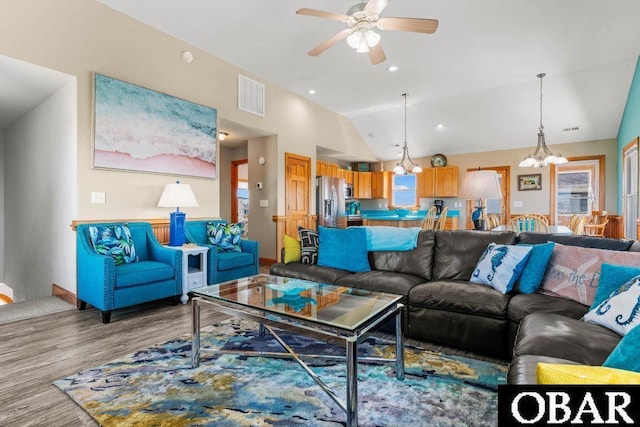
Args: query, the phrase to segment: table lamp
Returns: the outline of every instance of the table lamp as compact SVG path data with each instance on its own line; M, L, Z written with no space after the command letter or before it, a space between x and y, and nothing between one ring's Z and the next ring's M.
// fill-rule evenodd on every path
M465 173L462 181L460 198L470 200L478 199L478 204L472 215L475 230L486 230L488 222L486 215L486 199L502 199L502 195L501 188L497 172L493 170L478 170Z
M166 185L157 205L159 207L176 207L176 211L170 213L170 237L169 246L182 246L185 242L185 232L184 227L186 216L185 212L180 212L180 207L198 207L197 201L189 184L180 184L179 180L176 183Z

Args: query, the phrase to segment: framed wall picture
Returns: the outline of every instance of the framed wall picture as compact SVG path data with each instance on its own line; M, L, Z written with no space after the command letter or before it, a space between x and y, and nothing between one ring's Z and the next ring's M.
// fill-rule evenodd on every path
M93 139L93 168L117 169L141 172L170 174L210 178L216 178L217 126L217 109L198 104L102 75L95 72L94 78Z
M529 174L525 175L518 175L518 191L542 190L541 183L541 174Z

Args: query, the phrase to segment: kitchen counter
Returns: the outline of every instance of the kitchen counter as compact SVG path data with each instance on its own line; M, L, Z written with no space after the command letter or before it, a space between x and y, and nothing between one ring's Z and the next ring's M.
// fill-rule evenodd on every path
M407 228L412 227L421 227L426 215L426 211L418 211L403 217L396 214L392 211L387 210L385 211L362 211L363 225L380 226L394 226ZM445 224L445 229L453 230L458 228L458 223L459 211L448 211L447 220Z

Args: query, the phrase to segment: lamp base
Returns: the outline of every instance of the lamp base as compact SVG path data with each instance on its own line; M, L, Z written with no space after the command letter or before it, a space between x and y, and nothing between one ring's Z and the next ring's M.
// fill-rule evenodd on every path
M185 231L184 227L186 216L186 214L182 212L177 211L170 213L170 235L169 246L182 246L185 242Z
M472 220L474 225L474 229L477 230L487 230L487 222L486 217L484 214L484 208L483 206L479 206L475 208L477 209L472 213Z

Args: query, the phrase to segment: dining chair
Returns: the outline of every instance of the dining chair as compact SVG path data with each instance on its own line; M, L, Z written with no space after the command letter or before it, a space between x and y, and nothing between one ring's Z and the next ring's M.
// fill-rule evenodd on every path
M434 230L435 227L436 217L437 208L435 206L430 208L426 215L422 225L422 229L425 230Z
M447 219L448 213L448 208L444 207L438 217L437 222L434 228L436 230L444 230L445 228L445 224Z
M587 218L586 215L579 214L575 214L571 216L568 226L574 235L580 235L584 234L584 226Z
M530 232L549 233L549 227L547 219L543 215L537 214L527 214L513 217L507 222L507 230L518 232Z
M593 211L591 216L584 225L584 235L596 237L605 237L605 229L609 221L608 218L608 212L603 210L604 211Z

